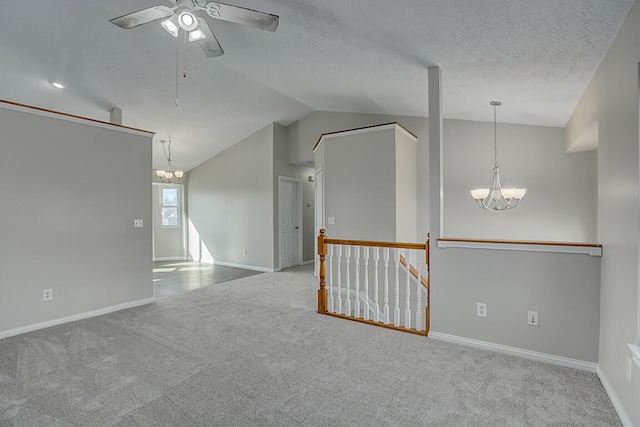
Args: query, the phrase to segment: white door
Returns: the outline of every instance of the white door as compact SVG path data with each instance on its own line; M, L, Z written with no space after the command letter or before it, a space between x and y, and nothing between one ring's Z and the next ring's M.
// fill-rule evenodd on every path
M298 233L299 229L298 218L298 181L282 178L280 178L279 192L280 206L279 205L280 237L279 243L280 251L280 268L287 268L298 264Z

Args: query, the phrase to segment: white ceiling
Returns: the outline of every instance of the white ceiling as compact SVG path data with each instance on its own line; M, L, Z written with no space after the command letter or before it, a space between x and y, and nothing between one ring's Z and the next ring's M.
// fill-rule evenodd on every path
M499 121L563 127L635 0L400 0L226 0L232 4L280 15L280 25L275 34L221 21L213 29L227 54L208 60L196 44L187 45L185 52L187 77L179 76L179 107L174 106L176 86L176 41L155 22L127 31L112 25L108 19L158 4L171 5L169 0L33 0L5 2L0 7L0 98L108 121L111 108L122 108L124 125L155 131L153 165L160 168L165 164L159 140L171 136L175 167L188 170L272 122L289 123L317 110L427 116L427 65L439 65L443 72L444 118L492 121L491 99L502 100ZM62 92L50 86L51 80L61 80L68 85Z

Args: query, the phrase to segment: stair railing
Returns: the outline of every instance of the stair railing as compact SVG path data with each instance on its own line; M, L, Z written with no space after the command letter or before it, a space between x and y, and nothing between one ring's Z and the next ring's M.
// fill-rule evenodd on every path
M327 237L323 228L318 238L319 273L318 313L397 330L427 336L429 331L430 307L429 255L429 239L424 243L384 242L359 240L331 239ZM329 273L327 277L327 264Z

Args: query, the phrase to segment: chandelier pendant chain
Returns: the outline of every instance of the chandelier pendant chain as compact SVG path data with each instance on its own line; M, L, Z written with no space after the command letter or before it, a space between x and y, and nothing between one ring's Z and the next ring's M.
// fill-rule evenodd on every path
M491 101L490 104L494 109L494 158L493 179L491 188L477 189L471 190L471 195L479 207L491 211L510 210L517 206L519 202L525 195L527 189L521 188L502 188L500 181L497 144L497 107L502 103L498 101Z
M156 175L162 182L171 184L178 183L184 175L184 171L174 171L172 165L171 142L170 137L168 142L165 140L161 140L164 155L167 161L167 168L164 170L156 170Z
M497 115L496 111L497 107L500 103L496 101L493 101L492 104L494 108L494 168L497 169L498 167L498 163L497 138Z

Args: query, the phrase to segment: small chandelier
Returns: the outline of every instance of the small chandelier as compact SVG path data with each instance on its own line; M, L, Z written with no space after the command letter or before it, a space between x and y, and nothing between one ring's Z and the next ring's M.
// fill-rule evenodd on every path
M514 208L525 195L527 189L521 188L502 188L500 182L499 169L497 157L497 127L496 110L502 103L498 101L493 101L489 103L494 107L494 156L493 181L491 189L477 189L471 190L471 196L477 203L478 207L491 211L508 210Z
M157 176L162 182L167 183L178 183L184 175L184 171L175 171L172 169L171 148L171 141L169 138L169 141L161 140L162 145L164 154L167 161L167 168L164 170L155 170Z

